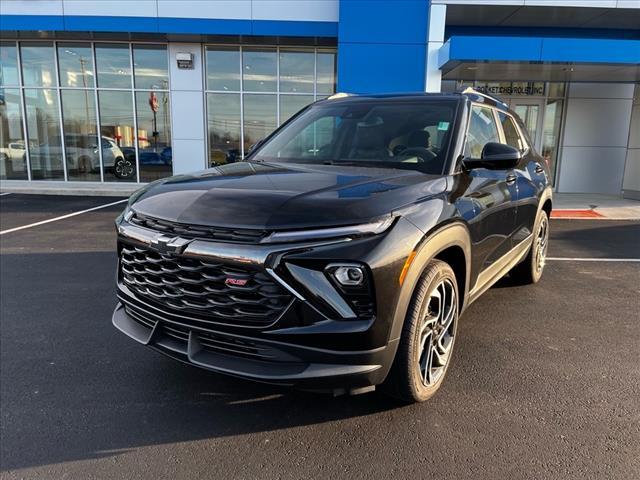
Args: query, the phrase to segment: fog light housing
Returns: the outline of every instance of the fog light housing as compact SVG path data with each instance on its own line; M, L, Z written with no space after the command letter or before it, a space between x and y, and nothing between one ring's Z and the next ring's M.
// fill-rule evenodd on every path
M365 278L365 274L362 267L355 265L335 265L330 269L328 268L330 273L341 286L360 286L364 284Z

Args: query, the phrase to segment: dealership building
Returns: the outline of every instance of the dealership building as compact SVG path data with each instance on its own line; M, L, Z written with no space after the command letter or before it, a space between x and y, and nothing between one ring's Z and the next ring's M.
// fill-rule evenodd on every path
M640 199L640 0L106 0L0 0L0 177L2 188L83 189L98 191L129 191L144 182L241 160L250 147L307 104L341 91L356 94L453 91L468 86L501 97L523 120L537 148L552 168L555 191L570 193L599 193Z

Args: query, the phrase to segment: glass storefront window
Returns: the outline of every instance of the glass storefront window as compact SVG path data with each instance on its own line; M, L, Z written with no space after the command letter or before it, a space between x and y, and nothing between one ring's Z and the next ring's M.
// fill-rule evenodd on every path
M560 133L560 129L562 120L563 100L550 100L546 102L544 117L544 123L541 155L542 155L550 169L552 182L555 182L555 175Z
M280 95L280 124L282 124L299 111L314 101L314 97L311 95Z
M95 48L96 63L98 82L98 87L105 88L131 88L131 68L129 44L97 44Z
M565 83L548 83L548 97L553 98L564 98L565 94Z
M55 61L53 44L49 42L25 42L20 45L23 82L24 86L50 87L58 85L55 74Z
M62 87L75 87L90 88L94 87L94 79L92 50L90 44L82 43L57 43L60 83Z
M243 117L244 123L243 127L244 133L244 153L248 152L251 146L263 139L273 131L277 125L276 95L262 94L245 94L243 98L244 113Z
M206 61L207 89L221 91L240 91L240 49L237 47L207 47L206 52Z
M280 63L279 68L280 92L285 93L313 93L314 89L314 52L295 50L281 50L279 58Z
M100 181L100 155L98 141L96 116L93 92L86 90L62 90L61 95L64 135L64 143L68 180Z
M276 83L277 79L277 58L275 49L243 49L243 90L255 92L275 92L277 89Z
M135 94L136 100L138 155L138 160L140 171L140 181L147 182L172 175L172 162L171 129L168 92L140 91Z
M136 160L133 105L132 91L98 91L101 137L103 159L104 181L136 181ZM109 144L108 152L106 152L107 146L104 142Z
M317 86L317 93L330 95L335 93L336 79L336 56L335 52L321 51L317 52L316 78Z
M27 180L27 168L22 116L21 107L20 93L19 89L0 89L0 179Z
M57 92L52 89L24 89L27 125L27 137L32 179L37 180L43 179L58 180L64 180L62 145L60 130L59 113L57 97Z
M19 85L17 54L16 42L0 42L0 86L15 86Z
M240 124L240 94L212 93L207 95L207 114L209 145L209 166L214 166L239 161L241 157L240 140L241 125Z
M156 89L167 90L169 81L168 72L168 59L166 46L162 45L133 45L134 74L135 86L138 89Z

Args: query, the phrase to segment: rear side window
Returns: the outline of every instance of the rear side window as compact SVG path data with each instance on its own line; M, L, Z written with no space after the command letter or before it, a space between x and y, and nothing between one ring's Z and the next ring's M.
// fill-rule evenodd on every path
M525 148L524 143L512 118L508 115L502 112L498 113L505 137L506 143L511 146L516 148L522 152Z
M485 107L475 105L472 106L470 120L464 152L464 156L468 158L480 158L483 149L486 144L492 142L500 142L498 131L492 109Z

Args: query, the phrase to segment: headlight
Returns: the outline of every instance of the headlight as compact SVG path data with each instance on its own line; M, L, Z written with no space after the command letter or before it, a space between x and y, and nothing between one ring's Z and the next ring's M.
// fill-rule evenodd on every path
M390 227L395 219L391 215L370 223L341 227L307 230L302 230L275 232L264 238L260 243L277 243L294 242L344 237L370 235L383 233Z

